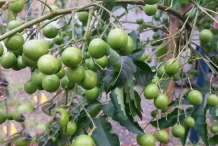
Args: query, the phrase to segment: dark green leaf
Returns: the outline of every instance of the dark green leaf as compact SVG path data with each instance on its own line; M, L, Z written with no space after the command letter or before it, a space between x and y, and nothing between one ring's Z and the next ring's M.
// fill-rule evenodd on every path
M90 119L86 116L84 117L79 118L77 122L76 121L77 126L77 130L82 130L87 128L91 123Z
M87 111L90 115L92 117L94 117L98 115L98 114L102 109L102 103L96 100L97 101L94 101L90 103L85 107Z
M75 35L77 39L81 39L82 38L84 34L84 30L82 26L78 24L76 24L74 25L75 29Z
M210 146L214 146L218 145L218 135L215 135L209 139L209 144Z
M111 48L109 52L108 65L113 66L116 71L119 71L121 67L121 58L117 52L112 49Z
M158 121L160 129L165 129L169 127L171 127L176 124L177 120L178 110L180 110L182 109L175 108L172 112L167 115L167 117L163 117L160 119ZM157 121L153 121L152 123L151 121L151 125L155 127L157 127ZM185 115L184 116L184 112L183 109L180 114L180 119L182 119Z
M216 108L214 107L210 107L209 109L209 113L212 117L215 121L217 119L216 112Z
M195 125L194 127L198 134L201 138L205 144L206 146L210 145L208 143L208 137L207 132L208 134L207 130L206 115L207 107L201 106L200 107L196 107L192 114L192 116L195 120Z
M138 37L139 39L139 32L137 31L133 31L129 33L129 36L133 39L134 45L134 50L138 48L138 44L139 40Z
M119 72L119 76L118 74L117 78L113 84L114 86L116 83L116 86L121 87L127 82L128 82L128 81L133 79L133 73L136 72L136 68L131 58L127 56L123 56L122 59L122 63L121 68Z
M145 87L150 81L151 83L151 81L153 78L155 74L155 72L150 73L146 73L138 69L137 70L135 74L134 72L135 81L136 79L137 84L142 85L140 86Z
M128 56L135 60L137 60L141 57L144 52L144 49L137 49L133 50L133 52Z
M150 66L146 63L142 61L133 61L137 68L146 73L152 73L152 70Z
M120 104L118 104L117 96L113 90L110 95L111 100L114 105L114 107L116 111L117 114L116 114L120 124L125 127L130 131L138 134L142 134L144 133L142 129L138 124L138 123L133 121L133 119L131 119L124 115L124 114L121 109ZM128 114L127 112L126 114Z
M94 139L96 146L120 146L120 144L119 139L117 135L110 132L112 128L111 124L107 121L107 117L105 116L101 116L101 117L93 119L94 122L97 128L94 131L92 135L93 140Z

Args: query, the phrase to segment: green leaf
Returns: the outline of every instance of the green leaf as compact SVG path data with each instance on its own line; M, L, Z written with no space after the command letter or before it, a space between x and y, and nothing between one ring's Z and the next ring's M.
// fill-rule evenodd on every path
M119 71L121 67L121 58L117 52L110 48L108 61L108 65L109 65L114 67L116 71Z
M218 135L215 135L209 139L209 145L212 146L216 146L218 143Z
M82 26L83 25L76 24L74 25L75 29L75 36L77 39L81 39L82 38L84 34L84 30Z
M129 105L130 106L124 106L126 107L126 111L130 113L130 115L135 116L137 114L140 118L141 119L142 119L142 115L141 111L142 113L141 104L141 98L138 94L134 89L134 87L133 80L129 82L124 86L124 95L125 103Z
M159 127L161 129L165 129L169 127L171 127L176 124L177 120L178 110L182 110L181 109L175 108L172 112L167 115L167 117L163 117L160 119L158 119ZM150 124L155 127L157 127L157 121L152 121ZM183 119L181 118L185 117L183 109L180 114L180 117L178 118Z
M144 49L140 48L133 50L133 52L128 56L135 60L137 60L141 57L144 52Z
M206 112L208 108L207 105L205 108L203 105L199 107L196 107L192 114L192 116L195 120L195 125L194 127L198 134L201 139L202 139L206 146L210 145L208 143L207 127L206 118Z
M85 107L87 111L90 115L92 117L96 117L98 114L102 109L102 103L96 100L97 101L94 101L90 103Z
M214 107L210 107L209 110L209 114L211 115L214 120L218 119L217 118L216 112L216 108Z
M130 115L129 117L127 112L126 114L128 115L126 117L121 110L121 108L119 104L118 105L118 100L116 95L113 90L110 95L111 100L114 105L115 109L117 113L117 118L118 116L119 122L120 124L125 127L130 131L134 132L135 133L141 134L144 133L142 129L138 124L138 123L133 120L135 119L130 118Z
M152 73L152 70L150 66L146 63L142 61L136 60L138 61L133 61L137 68L142 71L146 73Z
M133 79L133 73L136 72L136 68L131 58L127 56L123 56L122 59L122 61L121 68L117 77L115 81L112 85L113 85L117 84L115 85L121 87L127 82L128 82L128 81Z
M133 39L134 45L134 50L138 48L139 36L139 32L137 31L133 31L129 33L129 36Z
M135 74L134 72L135 81L136 79L137 84L142 85L140 86L144 87L149 83L150 83L153 78L155 74L155 72L150 73L146 73L138 69L137 70Z
M144 134L144 132L140 126L139 127L138 123L133 121L134 120L130 118L123 115L122 112L117 111L114 106L114 104L110 101L109 103L104 105L103 108L104 114L108 116L109 117L110 117L115 121L117 121L120 125L124 127L128 130L134 133L142 135ZM115 94L114 97L116 98Z
M111 124L107 121L107 117L105 116L101 116L101 117L93 119L94 122L97 128L94 131L92 135L93 140L94 139L96 146L120 146L120 144L119 139L117 135L110 132L112 129L112 128Z
M178 10L178 9L180 5L180 4L178 0L170 0L173 1L172 8L174 10Z
M87 128L87 126L88 128L91 123L91 120L86 116L84 117L79 118L77 122L76 121L77 126L77 130L82 130Z
M121 107L120 108L121 110L126 117L125 107L124 103L123 90L122 90L118 88L116 88L114 92L115 93L117 97L117 101L119 102L116 102L120 105L119 106L117 105L117 108Z

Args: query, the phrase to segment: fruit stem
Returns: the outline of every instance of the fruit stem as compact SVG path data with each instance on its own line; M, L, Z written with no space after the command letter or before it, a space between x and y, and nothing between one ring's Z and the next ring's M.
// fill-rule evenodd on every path
M80 101L78 97L76 95L75 99L76 98L78 102L85 112L88 118L91 120L93 127L90 133L88 134L91 136L94 130L97 128L93 120L90 115L87 111L83 105Z
M157 122L157 129L161 129L159 127L159 124L158 119L159 121L158 117L159 113L157 112L156 118Z
M34 107L34 109L38 109L37 108L44 105L45 104L50 102L51 103L61 92L65 89L62 89L58 91L57 92L53 97L53 98L45 102Z
M178 60L180 56L184 49L186 49L186 48L191 41L192 36L195 29L196 24L199 13L199 11L197 11L195 17L194 21L190 35L188 41L187 41L185 46L184 46L177 56L177 58Z
M67 107L71 107L70 106L72 103L75 96L76 98L77 92L77 85L76 83L73 91L73 96L71 96L70 100L67 104L67 99L66 101Z
M214 16L212 16L203 8L192 0L193 4L202 12L204 13L212 19L217 23L218 23L218 21L214 18L212 17Z
M145 125L146 126L142 129L145 130L150 123L151 122L156 118L154 117Z
M53 12L52 8L45 2L40 0L36 0L42 3L47 7L48 7L51 12Z

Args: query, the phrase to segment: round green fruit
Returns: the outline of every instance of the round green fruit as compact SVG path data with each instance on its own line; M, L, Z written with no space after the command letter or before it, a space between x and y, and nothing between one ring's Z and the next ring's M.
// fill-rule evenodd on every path
M17 109L16 110L17 113L22 114L26 112L33 112L34 110L34 106L32 104L28 103L24 103L24 104L19 105Z
M4 52L4 48L2 44L0 42L0 58L2 56Z
M99 65L100 67L105 68L106 67L108 63L108 59L107 56L104 55L104 56L98 59L94 59L95 63Z
M136 139L137 139L137 143L141 146L155 146L155 139L153 135L151 134L145 134L141 136L138 135Z
M53 92L57 91L60 85L60 80L57 76L53 74L54 75L47 75L43 78L42 83L42 85L43 89L47 91L48 92Z
M37 70L33 72L31 76L31 80L32 84L33 84L38 87L41 87L42 85L42 81L45 76L45 74L44 74L39 70Z
M77 137L76 138L73 142L72 146L94 146L95 144L93 139L91 139L93 138L87 135L83 134L81 135L80 135Z
M42 56L48 53L48 49L50 48L50 43L47 41L43 39L39 40L30 40L26 42L23 46L23 52L26 57L34 61L36 61Z
M159 82L160 78L158 76L154 76L151 82L153 84L155 84Z
M71 68L68 70L67 75L68 78L70 82L77 83L81 82L84 78L85 76L85 71L83 67L81 66L76 66L78 67Z
M60 9L55 5L50 5L51 10L54 11ZM44 13L45 14L47 14L51 12L49 8L47 7L46 6Z
M0 120L0 124L3 124L7 119L7 114L4 112L0 110L0 115L1 113Z
M57 73L57 72L59 69L59 64L58 59L51 55L50 54L46 54L46 55L41 56L38 61L37 64L39 70L43 73L47 75L51 75Z
M138 60L145 62L143 61L145 61L147 56L146 55L144 52L142 55Z
M172 135L177 138L180 138L184 136L185 132L185 130L183 126L179 124L177 124L173 126L172 129Z
M105 54L106 56L106 54L108 47L107 43L105 43L102 39L98 38L93 39L90 43L88 49L88 53L89 51L90 56L96 59L102 58Z
M17 67L20 69L24 69L26 67L26 63L25 65L22 60L22 56L18 56L17 61Z
M190 103L195 106L200 106L202 104L203 100L203 98L201 92L200 92L197 90L193 90L188 93L188 97L187 98Z
M4 40L4 42L5 46L8 50L13 51L20 49L23 45L24 44L24 40L23 36L19 33L17 33L15 34L11 36L10 36Z
M59 31L54 25L50 24L46 25L43 29L43 35L47 38L54 38L58 35L58 31Z
M65 133L67 136L71 136L76 133L77 130L77 126L75 122L68 122Z
M171 59L170 59L165 63L164 68L166 72L169 76L173 76L174 75L179 71L180 67L180 61L173 58Z
M60 45L64 42L64 41L63 37L59 36L56 36L53 41L54 41L55 44Z
M22 61L26 66L31 67L37 67L37 61L29 60L31 59L27 58L23 53L22 55Z
M152 38L156 40L160 38L160 34L158 33L154 33L152 37L154 37Z
M59 79L63 78L65 74L65 71L62 67L59 72L54 75L56 75L60 78Z
M31 142L32 141L28 141L24 139L18 139L14 141L15 146L28 146Z
M87 90L85 92L85 96L87 100L92 101L96 100L97 99L99 94L99 90L98 87L94 87L93 89Z
M119 51L126 47L128 40L128 35L121 29L116 28L112 30L111 30L108 35L107 40L108 43L111 48L117 51Z
M97 66L93 60L94 59L90 58L85 60L85 64L88 69L93 71L97 71L98 67Z
M154 109L151 113L151 116L155 118L157 116L158 112L157 108L155 111Z
M157 140L162 143L167 143L169 139L169 137L168 133L164 130L161 130L157 131L155 135Z
M84 11L82 12L78 12L78 18L82 23L86 24L88 20L88 14L89 16L88 12Z
M212 94L208 96L207 99L207 105L214 107L216 107L218 104L218 98L216 94Z
M32 94L36 92L37 88L32 82L33 81L27 81L26 83L25 81L24 87L24 91L29 94Z
M190 128L194 127L195 123L195 120L191 117L186 117L184 121L185 125L189 128Z
M218 131L218 125L214 124L212 124L210 128L210 131L213 133L217 133Z
M78 49L74 47L70 47L66 49L62 52L61 57L61 59L64 64L69 67L76 67L82 60L82 54L81 50Z
M164 66L162 66L158 68L157 73L157 75L160 79L163 75L164 76L165 71Z
M168 98L166 94L159 94L158 96L154 98L154 104L157 109L163 109L167 107L168 105Z
M8 24L8 29L11 30L12 30L22 25L24 23L19 20L11 20ZM21 30L20 32L22 32Z
M64 88L68 88L68 90L70 90L74 88L75 84L75 83L69 81L68 77L66 76L64 76L61 80L61 87Z
M10 52L7 52L3 54L0 60L0 62L2 66L2 67L7 69L11 68L16 65L17 60L15 55L14 54Z
M138 18L136 21L137 25L138 23L139 25L144 23L144 22L143 18Z
M82 83L80 83L83 88L87 90L93 89L97 84L97 77L96 73L90 70L86 70L85 72L85 76L83 80L80 82Z
M119 52L120 55L124 56L128 55L132 53L134 49L134 44L133 39L129 36L128 35L128 40L126 46L120 51Z
M157 85L155 84L150 84L146 86L144 90L144 95L146 99L153 99L158 96L159 89Z
M155 14L157 12L158 8L157 4L152 5L146 4L144 7L144 11L146 15L151 16Z
M157 13L152 17L156 20L159 21L161 16L159 13Z
M207 29L205 29L201 31L199 37L200 40L202 44L206 44L210 43L213 37L213 33L209 30Z
M15 13L18 13L22 11L24 7L24 0L16 0L14 1L9 3L9 5L8 5L10 10Z
M23 52L23 47L20 48L14 51L9 51L12 52L14 54L15 54L16 57L21 56Z

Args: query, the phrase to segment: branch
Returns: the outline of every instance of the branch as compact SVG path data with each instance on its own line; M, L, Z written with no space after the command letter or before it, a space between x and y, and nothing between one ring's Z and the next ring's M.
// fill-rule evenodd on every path
M178 12L166 6L158 4L158 9L162 10L163 11L167 12L175 16L180 19L180 20L184 22L186 19L186 17L185 17ZM128 3L126 2L140 5L143 5L144 7L145 4L143 0L117 0L116 3ZM189 30L190 29L192 28L190 24L188 23L187 22L186 26Z
M6 33L0 36L0 41L1 41L8 37L9 36L18 32L33 25L45 20L59 15L68 14L72 12L73 11L80 11L85 9L86 8L93 6L93 3L87 5L86 6L80 7L71 8L56 10L50 13L44 15L40 17L26 23Z

